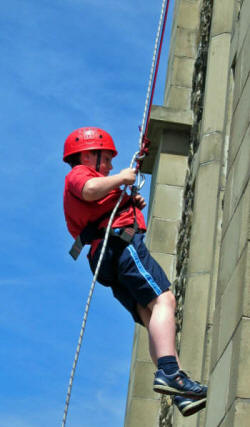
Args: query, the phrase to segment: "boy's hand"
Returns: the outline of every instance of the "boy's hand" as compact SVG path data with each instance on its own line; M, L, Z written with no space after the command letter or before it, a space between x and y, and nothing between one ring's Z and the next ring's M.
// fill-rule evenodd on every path
M122 183L125 185L131 185L135 182L136 178L136 169L128 168L121 170L119 174L122 180Z
M141 210L146 206L146 203L144 199L140 194L137 194L134 196L135 206Z

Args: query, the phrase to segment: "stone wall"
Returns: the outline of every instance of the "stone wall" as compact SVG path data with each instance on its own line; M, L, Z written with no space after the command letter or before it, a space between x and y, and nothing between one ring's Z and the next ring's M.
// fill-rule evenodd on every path
M151 391L153 369L146 346L147 341L146 330L136 326L125 427L217 427L248 426L250 411L250 393L247 378L250 373L250 270L249 266L250 212L250 63L249 56L250 32L250 0L176 0L169 61L164 100L164 106L153 106L149 130L152 143L150 153L143 165L145 172L152 173L152 183L147 242L148 248L173 280L178 303L177 318L177 340L182 367L198 380L209 383L209 390L207 410L186 419L171 405L171 400L161 399Z
M225 190L223 202L222 232L215 306L212 346L212 355L210 367L209 393L206 423L207 427L220 425L221 427L238 426L244 427L249 425L250 405L250 391L247 379L250 374L250 273L249 265L250 255L250 134L250 62L249 55L250 33L250 4L248 0L235 1L235 10L232 33L230 55L231 79L231 92L232 108L228 116L229 136L228 164L225 179Z
M207 0L202 3L200 14L200 26L198 44L197 56L193 66L193 73L191 99L191 106L194 118L191 130L188 158L188 168L186 176L184 191L184 199L182 216L182 220L179 229L177 248L176 275L174 286L177 303L176 319L177 321L177 349L180 350L181 335L183 316L183 310L185 299L185 293L187 280L190 240L192 224L195 178L194 172L196 167L195 162L195 154L199 146L200 136L200 127L202 116L205 84L207 63L207 57L210 31L212 8L212 0ZM163 397L159 426L162 427L169 427L173 425L173 408L171 399Z

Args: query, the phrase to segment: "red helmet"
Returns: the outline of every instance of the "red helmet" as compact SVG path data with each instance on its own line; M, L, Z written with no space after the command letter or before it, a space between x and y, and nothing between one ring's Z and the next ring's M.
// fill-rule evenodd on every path
M113 152L113 157L117 156L117 151L114 144L112 137L105 131L101 129L94 127L84 127L78 129L74 131L69 135L65 141L64 148L63 160L67 161L66 159L69 155L80 152L90 150L109 150Z

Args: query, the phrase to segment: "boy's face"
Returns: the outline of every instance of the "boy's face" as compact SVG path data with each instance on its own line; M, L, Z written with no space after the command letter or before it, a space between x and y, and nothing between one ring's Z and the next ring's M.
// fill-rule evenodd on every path
M105 176L108 176L111 169L112 170L113 169L112 162L112 157L113 159L112 152L109 150L101 150L101 155L99 172ZM80 157L81 164L88 166L89 166L95 169L96 167L97 158L97 154L95 152L89 151L82 151Z

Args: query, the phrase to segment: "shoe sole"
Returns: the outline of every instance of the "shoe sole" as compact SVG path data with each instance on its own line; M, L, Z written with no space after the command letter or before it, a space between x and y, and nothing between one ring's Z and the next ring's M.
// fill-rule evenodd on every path
M178 408L181 413L184 417L187 417L192 415L205 408L206 406L206 398L204 398L196 402L194 402L187 407L182 409L180 408Z
M202 398L206 398L206 395L202 394L196 394L193 392L184 391L173 388L166 385L155 385L153 388L154 391L158 393L169 395L179 395L185 397L191 397L195 398L196 397L202 399Z

